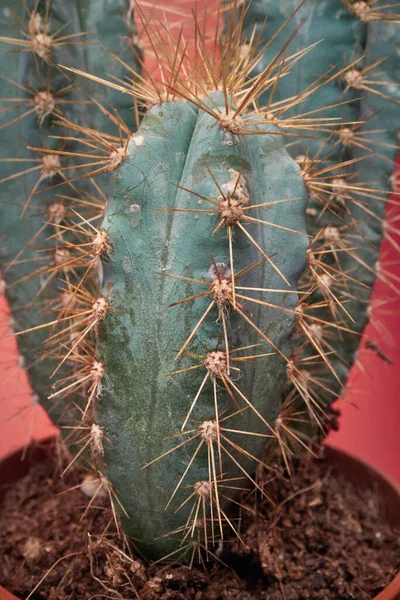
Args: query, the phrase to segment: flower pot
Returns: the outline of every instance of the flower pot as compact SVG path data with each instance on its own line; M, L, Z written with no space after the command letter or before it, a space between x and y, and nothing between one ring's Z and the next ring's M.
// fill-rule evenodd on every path
M390 525L394 527L400 527L400 489L384 475L363 462L348 454L330 447L325 447L327 465L337 467L341 474L358 486L365 487L374 487L381 497L387 519ZM26 475L33 464L45 459L48 454L50 448L54 448L54 440L49 440L40 445L30 447L23 461L21 461L22 451L18 451L4 458L0 463L0 510L1 508L1 501L7 488L14 482ZM372 600L400 600L400 573L398 573L388 586ZM0 586L0 600L20 600L12 594Z
M371 466L364 462L342 451L326 446L325 449L327 459L330 464L337 467L340 472L344 477L358 486L363 487L374 487L381 497L386 517L389 524L393 527L400 527L400 488L382 473L376 470ZM386 588L371 600L400 600L400 571Z

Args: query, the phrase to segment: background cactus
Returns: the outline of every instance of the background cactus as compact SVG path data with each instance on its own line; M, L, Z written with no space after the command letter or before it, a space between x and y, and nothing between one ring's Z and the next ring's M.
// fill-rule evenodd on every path
M266 42L290 15L299 8L286 30L292 34L297 30L290 47L291 53L324 40L316 50L320 58L317 62L312 51L299 63L295 77L283 77L275 96L278 113L280 101L297 95L335 66L342 73L300 105L282 114L282 118L295 119L297 115L308 112L310 118L318 118L325 114L321 109L338 104L329 111L329 116L348 121L348 126L340 122L329 129L314 124L313 139L297 138L287 146L291 155L301 163L310 194L308 207L307 230L316 241L311 248L318 253L324 248L331 253L336 248L338 252L333 263L334 268L349 276L345 278L330 270L318 293L333 300L333 294L344 296L344 310L339 311L345 325L353 331L362 332L370 316L369 303L374 282L379 273L378 255L382 236L393 231L389 216L385 219L386 202L392 190L391 177L396 159L400 90L398 86L400 72L397 55L399 12L381 2L353 2L342 0L321 3L311 0L300 6L296 0L281 5L269 0L256 0L249 4L245 19L244 31L248 40L256 31L261 31L260 42ZM359 337L345 334L332 343L336 353L329 359L339 379L331 373L325 381L333 394L338 394L356 357ZM279 49L276 42L266 49L257 69L268 63ZM322 169L331 168L320 178L318 161L314 159L324 158ZM321 313L321 317L330 320L332 313L327 306ZM268 28L262 27L268 14ZM321 234L324 225L328 235ZM266 96L260 102L269 103Z
M107 122L120 130L120 139L90 117L91 106L74 104L76 113L61 120L64 142L74 150L60 150L58 156L71 158L66 186L83 190L68 198L74 211L62 222L74 280L64 288L69 294L45 347L50 357L62 350L61 366L69 368L49 400L71 396L83 416L83 448L91 447L94 466L122 515L125 531L145 555L151 558L213 550L226 528L236 531L234 503L239 489L253 485L263 494L254 473L257 466L271 467L278 447L290 473L292 457L299 448L312 450L313 440L330 427L330 405L340 393L367 317L382 229L388 177L396 147L393 137L398 105L394 28L397 17L379 18L375 2L368 25L356 6L338 1L322 4L309 0L296 11L295 3L278 8L275 2L253 2L248 9L234 9L228 18L222 45L212 49L196 25L196 57L191 59L182 36L175 47L168 33L151 29L153 53L161 60L162 77L137 82L95 73L99 55L90 47L88 64L63 55L59 62L71 73L86 74L89 88L101 79L114 101L143 98L149 109L134 136L134 119L119 120L127 104L118 105ZM82 207L92 190L75 179L80 168L87 179L99 171L102 178L95 188L102 198L108 196L104 220L99 227L102 206L88 216ZM366 64L380 69L380 54L386 50L385 76L378 79L380 95L366 78ZM60 232L56 222L49 242L40 218L36 226L43 231L43 244L53 244ZM22 249L27 231L17 224L15 254ZM254 32L254 26L264 21L268 11L271 30ZM96 8L89 2L88 21L96 20ZM38 293L29 279L28 300ZM346 94L351 86L358 88L348 104ZM321 37L328 38L317 50L310 48ZM279 37L267 37L280 29L292 14ZM258 50L255 39L271 40ZM45 197L38 187L30 200ZM45 191L52 203L57 189ZM105 180L105 173L113 172L111 186ZM360 57L366 47L367 53L360 72ZM370 119L384 101L386 109ZM291 38L291 46L283 46L282 37ZM343 50L350 63L341 65ZM325 62L317 59L323 47ZM303 16L307 22L295 32ZM106 156L97 160L101 147Z
M11 51L4 60L0 122L2 145L0 168L0 224L1 261L7 283L7 297L13 313L15 331L23 331L54 318L63 302L67 303L71 286L77 285L79 268L86 268L86 264L77 265L71 244L78 243L77 233L65 232L65 222L76 217L71 210L78 210L84 218L101 218L104 198L92 183L76 181L64 189L44 190L63 181L77 178L81 174L70 155L77 151L77 143L72 140L65 141L66 129L61 121L66 118L81 127L101 129L105 133L118 133L114 123L93 104L100 101L107 111L113 107L123 119L129 118L134 127L132 99L88 82L78 85L57 64L64 63L96 73L111 70L116 77L124 78L125 71L106 50L99 47L98 39L112 52L128 51L128 46L123 39L125 35L134 36L133 22L129 12L130 2L115 3L86 1L66 3L51 1L21 3L16 14L13 2L1 2L0 38ZM38 350L48 335L48 330L38 329L19 338L19 345L32 386L52 418L58 423L67 406L47 400L52 391L50 377L58 363L59 346L54 352L48 351L46 359L38 360ZM131 65L139 73L138 59L129 51ZM25 147L20 138L30 147L44 149L35 151ZM65 368L62 373L65 378L68 372Z

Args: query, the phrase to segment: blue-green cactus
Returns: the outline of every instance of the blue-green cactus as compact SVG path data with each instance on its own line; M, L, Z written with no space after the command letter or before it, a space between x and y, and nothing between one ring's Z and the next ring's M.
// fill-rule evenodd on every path
M239 446L260 461L264 440L252 438L251 433L276 436L286 459L289 440L283 436L282 424L292 405L325 430L331 405L341 390L367 318L367 310L375 273L368 267L359 273L362 261L375 261L379 250L381 210L359 204L376 195L383 207L387 196L369 185L348 183L348 162L361 156L337 144L340 129L356 127L360 134L367 126L356 122L365 114L373 92L361 101L355 100L361 90L352 90L352 98L345 97L353 69L357 69L367 38L366 26L343 5L308 3L308 21L300 31L293 53L316 42L315 19L326 24L328 38L323 61L316 62L311 51L275 89L272 85L260 99L267 107L264 126L258 114L252 136L233 129L232 145L220 148L230 124L207 113L207 105L223 114L225 102L212 97L206 106L197 100L198 113L193 135L189 123L195 119L194 111L184 103L180 108L179 150L175 150L176 120L171 116L177 105L162 104L150 110L123 166L117 173L103 226L109 235L115 252L102 271L103 293L111 289L109 300L114 310L105 318L98 343L107 383L97 405L96 419L112 442L105 447L106 470L129 517L124 527L147 556L156 557L180 549L172 534L179 534L185 551L192 541L207 547L207 535L214 541L213 522L226 517L229 500L217 491L224 479L218 474L218 460L225 477L235 478L252 468ZM196 214L196 203L218 203L230 170L243 176L252 202L302 194L294 163L286 176L280 169L285 163L283 143L273 133L294 134L293 142L285 136L290 153L306 155L298 160L310 200L303 217L293 212L305 203L286 203L258 218L302 232L306 212L311 245L306 253L305 239L278 229L268 230L268 238L259 237L264 229L257 224L255 240L275 262L248 274L245 288L257 288L258 295L237 292L235 309L229 301L229 316L210 306L211 289L209 254L218 263L230 264L230 243L223 226L215 232L214 212ZM248 362L237 384L226 390L226 380L209 367L210 351L256 344L275 355ZM231 245L237 270L257 260L254 246L242 230ZM307 269L299 288L306 296L280 295L269 290L285 288L284 275L295 289L306 259ZM277 50L273 43L257 66L259 76L267 72ZM277 119L275 115L293 97L303 100L297 108ZM372 138L387 143L378 150L391 161L396 148L392 140ZM377 45L370 32L367 61L374 62ZM368 24L369 30L390 32L393 24ZM229 433L215 421L217 414L226 415ZM277 8L276 2L271 8L289 17L295 6ZM306 4L289 26L294 30L307 9ZM167 305L173 303L183 316L168 316ZM299 266L292 272L289 254L296 254ZM386 54L393 73L394 44ZM277 29L284 23L282 14L271 25ZM231 457L228 452L230 435L236 445ZM377 171L381 157L368 157ZM177 157L186 161L181 173L175 162ZM254 15L255 2L245 16L249 22ZM309 97L302 92L312 86L318 90ZM338 206L345 194L350 198L339 211ZM245 406L247 414L228 414ZM268 187L275 178L282 190ZM201 371L188 370L198 362L203 366ZM349 66L341 64L343 53L348 55ZM338 75L332 77L332 65L337 63ZM181 421L190 433L179 432ZM318 110L330 108L327 118ZM300 113L299 123L289 118ZM153 158L154 136L158 150ZM174 362L173 349L181 362ZM171 190L167 182L180 186ZM159 442L175 433L174 439ZM313 130L307 129L311 117ZM391 136L390 125L384 135ZM342 245L333 252L334 243Z
M218 464L217 439L202 431L203 423L223 419L221 445L234 455L234 460L222 450L222 462L214 468L233 477L248 469L248 453L260 458L266 435L271 435L286 377L285 357L290 351L290 338L297 320L294 313L283 313L277 321L275 310L243 299L247 296L294 310L298 296L294 293L248 292L247 287L293 291L304 268L308 241L304 233L304 187L297 164L288 156L280 136L267 134L276 130L272 125L258 128L263 135L232 135L212 116L181 101L164 103L150 109L130 144L129 156L116 173L103 224L114 250L111 259L103 264L102 283L103 295L111 287L109 302L114 309L104 320L98 346L107 382L96 410L96 419L112 442L104 451L108 474L130 519L125 522L126 531L147 555L158 558L177 548L180 540L153 540L178 529L188 518L193 504L187 503L183 511L163 511L173 493L175 509L203 482L212 482L215 475L209 453ZM233 306L229 244L225 225L212 235L222 216L212 209L221 201L221 192L252 218L270 222L272 226L237 220L267 255L274 255L272 267L242 230L235 225L232 244L235 278L236 310ZM175 495L174 489L202 442L203 446ZM243 449L243 454L231 447L231 436L223 428L247 431L247 435L233 434L232 441ZM143 470L143 466L180 444L180 448ZM224 107L224 97L218 94L210 97L210 105ZM183 421L189 431L168 442L162 440L180 431ZM237 402L236 407L223 385L224 378ZM245 356L261 355L247 362L238 360ZM187 299L181 306L168 308L169 304ZM282 244L288 249L284 254L274 250ZM225 353L229 352L231 373L227 369ZM221 510L226 510L227 501L220 497ZM178 348L182 360L175 362ZM167 375L183 368L182 374ZM255 350L238 350L256 345ZM246 269L260 263L246 275ZM191 413L189 406L198 398ZM283 273L291 288L277 271ZM229 417L242 408L247 410ZM191 335L193 343L185 344Z
M310 195L308 206L307 231L316 240L312 247L319 259L323 250L331 254L336 247L337 253L335 260L324 257L337 271L334 278L334 270L320 284L317 294L333 301L334 293L342 298L342 308L335 311L345 327L360 333L364 330L370 314L369 305L372 289L377 275L379 249L384 231L385 208L391 190L390 179L396 159L400 96L398 84L400 71L397 53L399 14L395 14L392 7L386 6L380 9L379 3L333 0L326 2L307 0L286 27L288 35L299 28L289 48L291 53L320 42L298 65L295 77L283 77L274 99L278 103L284 99L298 94L335 66L343 73L297 107L282 114L282 120L308 111L311 117L323 116L327 106L338 105L329 111L329 116L339 118L348 125L339 122L330 128L314 126L313 139L297 138L288 144L288 150L302 165ZM251 0L246 14L244 30L248 39L255 28L259 30L268 14L268 25L261 34L262 41L266 41L300 5L296 0L280 3L269 0ZM331 360L333 371L325 376L325 386L331 390L327 398L328 403L336 398L355 358L360 337L344 332L342 338L333 344L337 353ZM271 60L277 49L276 42L265 50L258 69ZM328 307L320 311L322 319L332 319L332 312ZM325 173L320 177L318 161L324 157L321 170ZM265 96L260 103L267 106L269 98ZM322 227L327 227L327 237L322 234ZM311 253L308 260L315 260Z
M1 105L5 108L0 114L2 146L0 165L0 225L1 262L15 330L22 331L55 318L62 291L67 286L64 280L76 285L78 280L73 272L73 255L68 247L74 238L65 233L66 217L71 214L71 201L60 198L60 190L42 191L48 187L79 175L82 171L75 171L68 155L56 152L82 152L77 143L60 141L53 136L69 136L62 124L57 124L61 117L82 126L101 129L105 133L117 133L116 126L91 102L92 97L106 108L113 107L122 120L129 119L134 127L132 99L86 82L79 84L60 70L58 63L64 63L95 73L111 70L116 77L124 78L126 69L115 64L115 60L98 42L116 53L125 47L124 36L134 33L133 21L129 12L130 4L127 0L112 6L109 2L33 2L21 3L15 18L15 3L5 0L0 3L1 14L0 37L5 51L23 46L21 53L12 52L3 60ZM50 377L57 365L57 359L38 360L37 350L47 337L47 330L39 329L18 338L20 351L24 357L31 383L46 409L57 423L63 422L64 404L47 401L52 390ZM97 194L93 186L76 181L63 194L77 199L72 208L79 210L90 204L89 194ZM29 146L44 148L51 153L28 151L21 139ZM130 64L140 72L136 58L131 54ZM101 217L100 202L91 209Z

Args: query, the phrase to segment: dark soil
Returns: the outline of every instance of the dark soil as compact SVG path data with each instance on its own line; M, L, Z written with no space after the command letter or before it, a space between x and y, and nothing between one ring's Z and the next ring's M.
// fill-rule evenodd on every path
M126 600L301 600L310 599L333 600L369 600L385 587L400 569L400 539L384 521L379 499L374 491L358 490L334 473L327 473L324 462L309 462L300 468L294 483L289 482L278 474L267 484L268 494L276 500L277 508L258 500L256 517L247 511L241 523L240 534L245 546L235 540L226 543L218 561L205 563L205 567L159 566L146 566L143 561L124 552L105 499L96 499L87 511L88 500L79 488L68 490L80 483L82 476L76 471L60 480L52 461L38 465L9 491L4 501L0 516L0 583L23 600L33 589L32 600L87 600L91 598L122 598ZM254 507L255 497L241 499L246 505Z

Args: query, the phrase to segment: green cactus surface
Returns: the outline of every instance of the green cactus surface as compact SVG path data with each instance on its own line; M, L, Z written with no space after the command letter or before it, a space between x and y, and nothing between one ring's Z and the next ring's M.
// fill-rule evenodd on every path
M333 287L332 293L345 294L345 311L340 311L344 327L362 333L371 315L370 304L372 289L379 270L378 257L384 230L385 208L391 189L390 181L398 149L398 133L400 94L398 85L400 70L397 53L398 39L398 15L393 14L391 5L380 9L380 3L334 1L325 2L310 0L300 6L296 0L280 3L269 0L254 0L248 4L244 29L247 39L254 30L262 32L260 36L265 43L298 8L285 30L288 36L298 30L289 48L291 53L319 44L299 62L295 77L283 77L275 97L277 103L306 89L318 78L328 77L333 67L342 72L341 77L334 79L300 105L283 114L282 119L308 112L310 118L323 116L327 106L332 106L328 116L340 119L336 126L330 128L331 134L327 139L328 129L316 126L311 139L297 138L287 147L293 157L326 158L322 167L332 166L326 174L327 186L311 189L308 206L307 231L317 241L313 248L317 251L336 247L340 253L331 263L342 272L350 275L348 281L339 283L340 289ZM330 402L336 398L347 379L350 368L355 359L360 337L345 332L335 343L336 356L332 358L333 373L324 381L331 391L326 400ZM261 69L271 60L278 49L278 40L265 50L257 69ZM319 235L322 226L327 227L330 235L337 236L330 246L326 237ZM328 320L333 316L328 307L319 316ZM331 210L321 209L321 197L324 202L331 201ZM332 298L330 291L319 290L319 295ZM339 248L353 248L354 252L343 252ZM268 27L261 28L268 14ZM260 102L265 105L269 102L266 95Z

